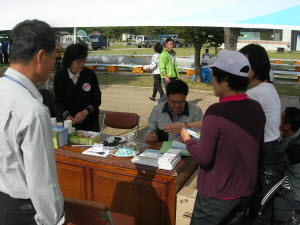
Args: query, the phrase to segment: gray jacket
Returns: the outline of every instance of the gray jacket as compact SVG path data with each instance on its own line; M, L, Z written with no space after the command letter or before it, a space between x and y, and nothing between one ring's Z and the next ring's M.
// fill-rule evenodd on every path
M154 132L156 133L158 137L158 141L171 141L175 139L176 139L175 135L169 135L163 131L163 127L168 124L173 123L171 114L169 111L168 103L166 102L162 102L154 107L148 119L148 129L145 135L146 138L149 132ZM177 121L175 122L192 122L201 121L203 117L203 115L202 111L199 107L194 104L190 102L186 102L184 109L180 115L179 116Z

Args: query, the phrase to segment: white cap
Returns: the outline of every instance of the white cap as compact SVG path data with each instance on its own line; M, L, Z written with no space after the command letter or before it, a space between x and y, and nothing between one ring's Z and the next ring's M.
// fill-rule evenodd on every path
M249 66L248 70L250 69L250 65L248 60L246 56L243 54L237 51L231 51L226 49L222 49L218 54L216 59L214 63L210 65L204 67L215 67L219 69L234 75L236 75L244 77L248 77L248 72L246 68L243 67Z

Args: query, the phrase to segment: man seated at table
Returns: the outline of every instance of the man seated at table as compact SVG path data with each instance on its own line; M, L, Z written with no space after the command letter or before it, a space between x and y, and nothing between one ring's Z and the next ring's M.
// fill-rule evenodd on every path
M159 104L154 107L152 111L148 120L148 129L145 135L146 140L152 142L157 141L171 141L176 139L176 134L179 134L181 129L190 123L202 120L202 111L199 107L192 103L185 100L188 94L188 86L184 81L180 80L175 80L166 86L166 91L167 101Z
M276 196L274 202L274 216L277 223L275 224L287 224L287 222L292 219L293 211L300 210L300 109L293 107L287 107L283 113L282 112L280 129L282 133L283 138L281 142L281 146L287 155L289 163L287 174L287 178L284 184L284 188L286 188L286 196Z

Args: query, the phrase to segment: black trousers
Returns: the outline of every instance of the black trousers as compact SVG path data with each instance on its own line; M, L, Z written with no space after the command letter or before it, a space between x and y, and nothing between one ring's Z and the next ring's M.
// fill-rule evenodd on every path
M158 91L160 95L160 98L162 98L164 94L162 87L161 81L161 77L160 74L153 74L154 82L153 87L154 85L152 97L155 98L157 93Z
M36 223L34 217L36 213L36 212L32 203L30 199L15 199L4 193L0 192L0 225L36 225Z
M212 198L207 197L198 193L196 199L190 225L241 225L244 216L248 206L248 197L243 197L235 199L228 200L224 200Z
M3 53L4 57L4 64L9 64L9 59L8 61L9 56L7 52L5 52Z
M254 192L250 199L249 214L252 221L251 224L254 225L271 225L273 220L274 214L274 196L279 187L276 188L275 186L284 176L286 171L287 165L287 160L286 156L280 147L279 141L275 140L276 141L267 142L263 145L260 151L260 160L259 169L256 187ZM263 199L267 194L271 197L267 200L262 211L261 208L261 203ZM259 215L260 210L262 215Z

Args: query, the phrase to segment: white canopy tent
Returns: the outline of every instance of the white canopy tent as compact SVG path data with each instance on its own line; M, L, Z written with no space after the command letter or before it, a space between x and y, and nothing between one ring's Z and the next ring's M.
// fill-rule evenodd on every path
M37 19L42 20L48 23L53 27L88 27L111 26L199 26L222 27L263 28L300 30L300 18L297 13L300 12L300 0L254 0L250 1L242 0L172 0L155 0L149 1L133 0L129 1L119 0L106 1L92 0L87 1L69 0L12 0L4 2L0 16L0 30L11 30L18 23L26 19Z

